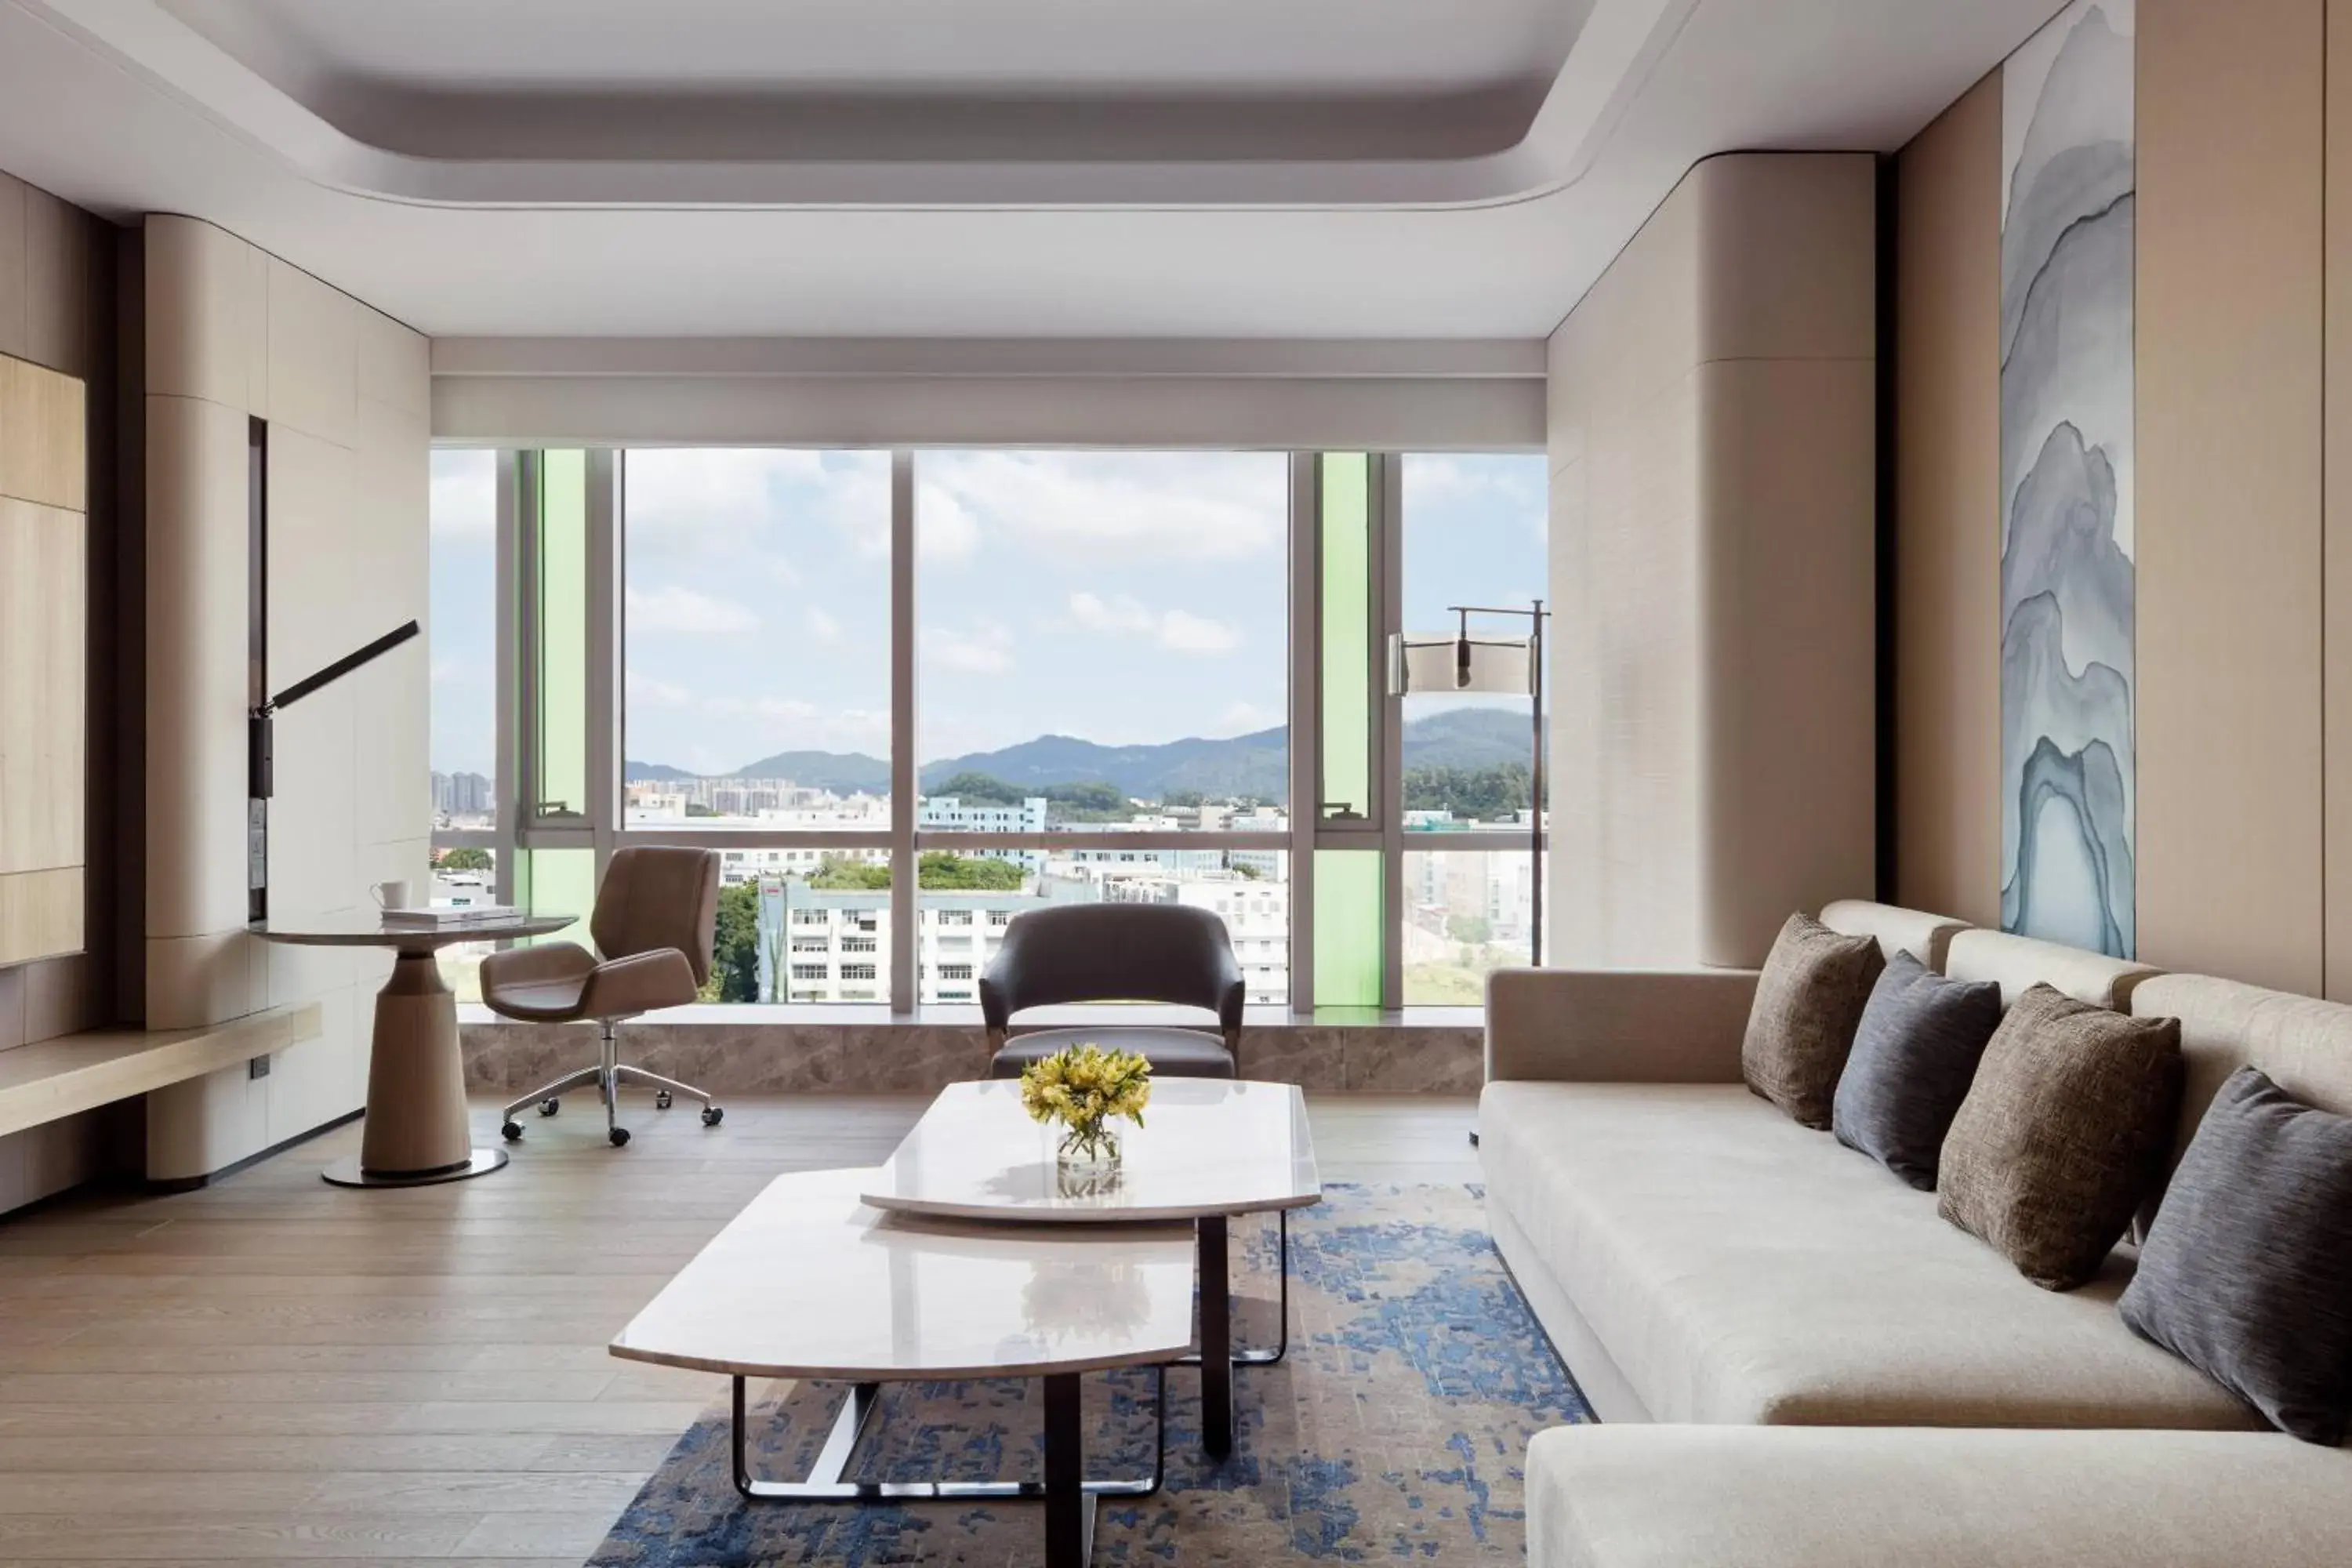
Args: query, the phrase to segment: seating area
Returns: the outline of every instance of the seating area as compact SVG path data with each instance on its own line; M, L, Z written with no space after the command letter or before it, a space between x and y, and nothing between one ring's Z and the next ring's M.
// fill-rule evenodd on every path
M0 1563L689 1568L1404 1563L1450 1568L2321 1568L2352 1550L2352 0L0 0Z

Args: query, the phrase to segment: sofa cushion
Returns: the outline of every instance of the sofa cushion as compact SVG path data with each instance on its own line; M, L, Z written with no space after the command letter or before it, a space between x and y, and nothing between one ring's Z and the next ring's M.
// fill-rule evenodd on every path
M1874 937L1841 935L1800 912L1787 921L1759 975L1742 1048L1742 1072L1750 1089L1807 1126L1825 1130L1831 1126L1834 1089L1848 1056L1860 1016L1885 960Z
M1883 956L1891 962L1897 952L1908 952L1931 971L1941 973L1951 937L1969 928L1967 922L1934 913L1859 900L1839 900L1823 906L1819 918L1827 929L1847 935L1869 935L1878 942Z
M1874 987L1834 1099L1832 1129L1838 1141L1875 1159L1916 1189L1934 1189L1941 1145L1971 1085L1979 1058L2002 1016L1999 986L1989 982L1953 982L1936 975L1906 951L1894 955Z
M1881 1431L1613 1426L1556 1427L1535 1436L1527 1453L1528 1568L2303 1568L2343 1561L2352 1532L2352 1453L2311 1447L2274 1435L2156 1432Z
M1969 928L1955 932L1948 942L1943 973L1953 979L1990 980L2000 985L2005 1005L2011 1005L2034 984L2046 984L2074 1000L2103 1007L2127 1009L2137 986L2163 973L2151 966L2053 942L1992 930Z
M2174 1177L2142 1252L2138 1272L2119 1303L2125 1322L2244 1397L2282 1430L2317 1444L2341 1445L2352 1413L2352 1120L2312 1109L2286 1094L2257 1069L2247 1067L2225 1083Z
M1944 1146L1938 1178L1938 1213L2009 1257L2026 1278L2052 1290L2072 1289L2095 1275L2159 1177L2178 1113L2181 1079L2179 1024L2174 1020L2133 1017L2081 1003L2038 984L2018 999L1992 1037Z
M2120 1256L2084 1291L2055 1296L2026 1283L2001 1257L1935 1217L1935 1202L1870 1161L1800 1127L1738 1086L1506 1082L1488 1085L1481 1100L1481 1149L1489 1207L1501 1207L1529 1240L1649 1413L1661 1422L2260 1427L2252 1410L2176 1358L2128 1332L2113 1310L2128 1269Z

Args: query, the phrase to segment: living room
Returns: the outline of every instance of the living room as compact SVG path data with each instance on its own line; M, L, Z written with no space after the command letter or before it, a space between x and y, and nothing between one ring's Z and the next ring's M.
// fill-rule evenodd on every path
M2352 446L2338 312L2352 297L2352 25L2333 0L1584 1L1135 7L515 0L0 0L0 1562L695 1563L1425 1561L1591 1565L2324 1563L2352 1540L2352 871L2328 848L2352 813L2352 582L2333 466Z

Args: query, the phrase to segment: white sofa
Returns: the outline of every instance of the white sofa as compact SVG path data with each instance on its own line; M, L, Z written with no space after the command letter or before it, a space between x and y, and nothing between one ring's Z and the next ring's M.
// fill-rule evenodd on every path
M1599 1565L1948 1561L1928 1549L1955 1525L1944 1492L1915 1507L1873 1510L1874 1521L1912 1518L1919 1549L1826 1557L1799 1531L1788 1555L1729 1551L1717 1528L1742 1507L1770 1511L1771 1491L1704 1479L1782 1464L1890 1501L1909 1465L1929 1468L1964 1459L1985 1478L2070 1465L2088 1500L2135 1468L2201 1451L2189 1433L2254 1434L2258 1415L2168 1353L2126 1329L2113 1304L2129 1276L2127 1247L2079 1291L2056 1294L2033 1287L1995 1251L1938 1218L1933 1194L1917 1192L1830 1136L1798 1125L1745 1089L1738 1048L1755 975L1732 970L1667 973L1509 971L1489 984L1487 1085L1481 1100L1487 1214L1498 1247L1606 1426L1546 1433L1529 1452L1530 1562ZM1832 925L1963 977L2001 984L2006 999L2039 980L2086 1002L2179 1017L2191 1066L2182 1145L2222 1078L2251 1059L2311 1100L2352 1111L2352 1009L2098 956L1863 902L1822 911ZM2352 1458L2269 1436L2221 1436L2223 1453L2333 1468L2352 1495ZM2227 1467L2178 1498L2161 1492L2134 1508L2178 1508L2180 1525L2224 1551L2226 1511L2198 1506ZM2105 1538L2087 1501L2070 1563ZM2042 1556L1961 1552L1952 1562L2043 1562ZM1798 1435L1780 1428L1874 1428L1859 1436ZM1611 1488L1654 1470L1612 1512ZM1715 1511L1689 1489L1729 1489ZM2321 1538L2290 1529L2279 1539L2306 1548ZM2133 1556L2132 1562L2191 1562L2199 1557Z

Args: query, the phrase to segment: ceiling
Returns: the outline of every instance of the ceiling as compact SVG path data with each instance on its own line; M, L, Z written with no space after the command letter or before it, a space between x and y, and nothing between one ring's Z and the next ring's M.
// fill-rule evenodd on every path
M113 216L169 210L209 218L434 335L1517 339L1547 333L1692 162L1717 151L1755 147L1893 149L2045 20L2055 0L0 0L0 167Z

